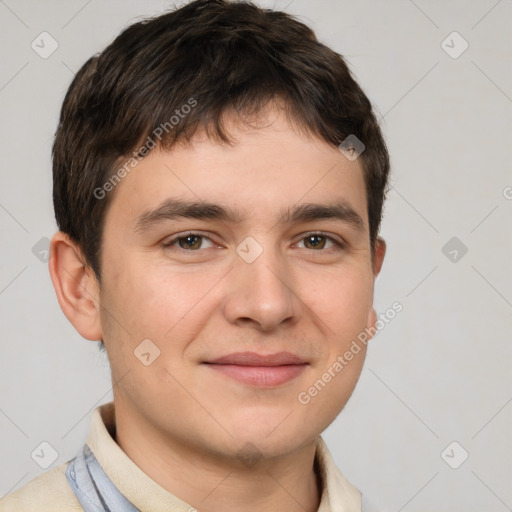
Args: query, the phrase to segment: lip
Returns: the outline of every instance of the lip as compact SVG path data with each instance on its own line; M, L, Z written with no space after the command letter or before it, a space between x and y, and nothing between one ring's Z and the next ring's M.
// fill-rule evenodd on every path
M268 367L288 365L297 365L306 363L303 359L296 355L289 352L279 352L265 355L252 352L237 352L206 362L212 364L240 365L245 366L253 366Z
M221 373L233 379L248 385L259 387L274 387L285 383L300 375L308 364L299 357L288 352L281 352L272 354L264 355L251 352L240 352L227 355L204 363L213 370Z

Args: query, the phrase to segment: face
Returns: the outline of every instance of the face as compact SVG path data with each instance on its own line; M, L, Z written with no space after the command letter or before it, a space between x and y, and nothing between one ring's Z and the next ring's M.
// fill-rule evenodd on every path
M323 142L301 135L278 112L270 111L264 127L250 128L231 123L229 130L236 144L222 145L198 134L189 146L174 146L170 152L154 150L119 183L106 216L102 248L101 327L114 378L121 381L114 388L116 406L151 425L164 439L217 456L233 457L249 442L266 456L286 454L313 441L336 417L350 397L361 371L365 355L365 346L339 371L332 369L364 329L374 324L373 287L376 273L371 257L364 179L360 159L353 161ZM316 392L307 393L320 378L323 383Z

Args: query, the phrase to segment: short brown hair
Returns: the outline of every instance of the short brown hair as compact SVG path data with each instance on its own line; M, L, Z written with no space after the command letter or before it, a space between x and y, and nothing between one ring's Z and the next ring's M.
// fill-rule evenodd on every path
M367 194L370 240L373 249L378 235L389 170L388 152L370 101L353 78L342 56L319 42L311 29L286 13L261 8L249 2L217 0L195 0L176 10L130 25L101 53L90 58L77 73L65 97L53 146L53 198L57 226L79 246L98 279L101 275L100 256L102 233L106 212L113 195L113 179L123 176L121 164L129 158L141 158L138 148L154 137L155 130L172 125L157 141L166 150L179 140L189 140L200 127L206 129L209 136L221 142L231 142L222 120L227 111L236 112L242 116L256 113L273 99L282 99L289 119L306 132L336 147L351 134L364 143L365 149L361 155ZM178 123L169 122L181 112Z

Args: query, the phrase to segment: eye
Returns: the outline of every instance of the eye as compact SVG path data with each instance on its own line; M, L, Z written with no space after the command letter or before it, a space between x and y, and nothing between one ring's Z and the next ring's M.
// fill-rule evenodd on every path
M332 237L320 232L310 233L305 236L300 240L299 244L304 241L304 247L307 249L312 249L316 251L321 251L325 249L332 249L333 247L336 249L341 249L345 246L343 244Z
M172 238L161 245L165 248L174 248L188 252L197 252L201 249L211 248L215 245L210 238L199 233L190 232ZM336 239L321 232L314 232L302 237L297 245L300 248L304 248L319 252L326 252L330 249L340 250L344 248L344 244Z
M174 237L170 240L163 243L163 247L168 248L175 246L177 244L179 248L184 250L193 252L205 248L203 242L208 241L210 245L207 247L211 247L214 245L209 238L205 236L198 233L189 232L188 234Z

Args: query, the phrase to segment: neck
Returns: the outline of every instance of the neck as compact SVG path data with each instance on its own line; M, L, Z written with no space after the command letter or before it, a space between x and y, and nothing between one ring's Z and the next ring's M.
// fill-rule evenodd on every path
M224 512L254 512L264 510L270 512L316 512L319 506L322 487L315 462L316 440L289 454L270 458L262 457L255 461L248 458L245 463L237 457L223 457L206 453L204 448L191 446L181 439L175 439L150 426L141 416L129 414L116 404L116 432L115 441L140 469L162 487L201 512L212 512L220 510Z

